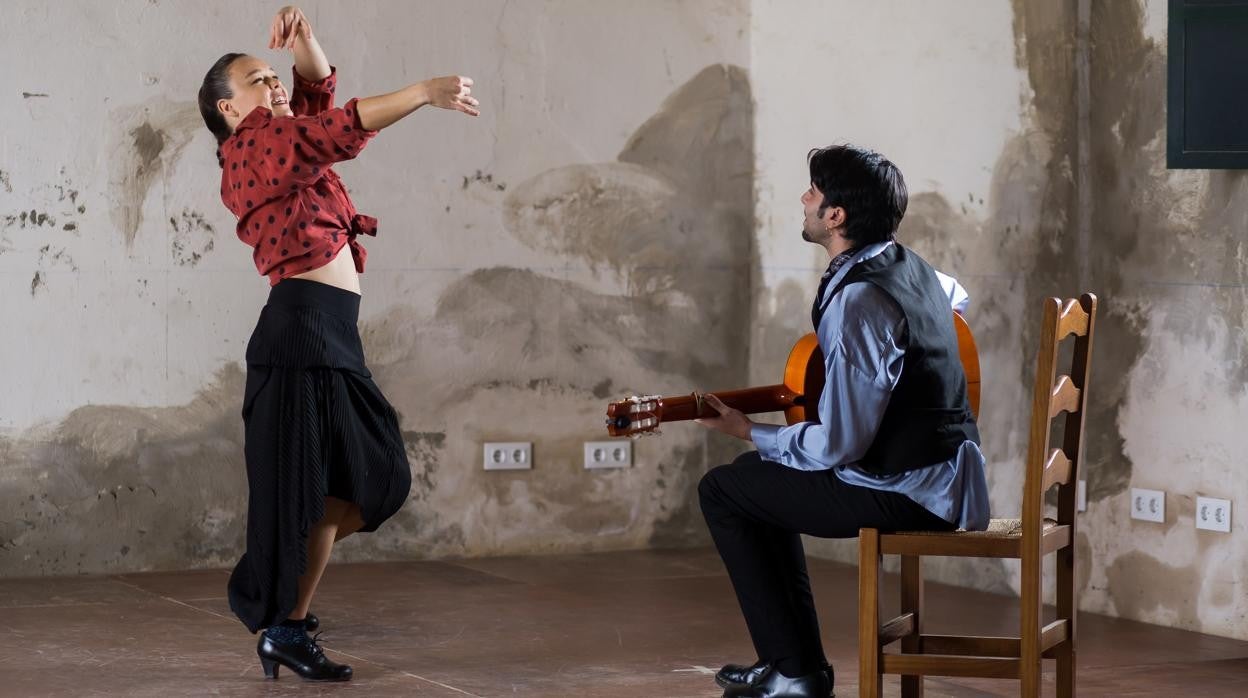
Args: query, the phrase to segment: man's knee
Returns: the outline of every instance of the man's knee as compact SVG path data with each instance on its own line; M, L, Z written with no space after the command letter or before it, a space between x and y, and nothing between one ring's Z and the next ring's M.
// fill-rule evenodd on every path
M756 450L751 450L742 453L735 458L732 465L744 465L757 464L763 462L763 459L760 453Z
M713 468L702 476L698 486L698 490L699 500L702 504L704 508L708 502L714 502L718 500L718 496L721 491L721 481L726 475L730 465L721 465Z

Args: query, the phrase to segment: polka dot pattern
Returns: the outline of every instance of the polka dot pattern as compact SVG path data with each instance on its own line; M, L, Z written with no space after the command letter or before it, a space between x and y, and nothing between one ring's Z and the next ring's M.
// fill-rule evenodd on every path
M295 73L289 102L295 117L274 117L269 109L253 109L217 152L222 171L222 200L239 219L237 237L254 249L253 258L260 273L269 277L271 283L323 266L345 245L350 246L357 271L363 272L366 252L356 236L377 234L377 219L358 213L344 185L331 164L354 157L376 133L359 128L354 99L341 108L333 107L336 71L328 77L314 83Z

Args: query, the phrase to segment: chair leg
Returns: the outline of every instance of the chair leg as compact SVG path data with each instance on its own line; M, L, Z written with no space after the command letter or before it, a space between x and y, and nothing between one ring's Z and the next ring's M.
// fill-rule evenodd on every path
M1021 613L1020 626L1020 656L1019 676L1021 684L1019 695L1023 698L1039 698L1041 685L1041 665L1042 659L1040 651L1041 611L1041 559L1037 550L1037 554L1024 554L1021 561L1020 608Z
M1056 659L1056 691L1058 698L1073 698L1076 694L1076 679L1075 654L1072 642L1068 640L1054 648Z
M879 636L880 625L879 606L879 574L880 560L879 533L877 529L865 528L860 530L859 591L859 698L880 698L882 688Z
M1056 686L1058 698L1073 698L1076 694L1076 621L1077 607L1075 587L1076 561L1074 540L1068 546L1057 551L1056 558L1056 600L1058 618L1065 618L1068 623L1068 635L1066 640L1054 648L1056 657Z
M901 560L901 614L913 613L915 620L913 634L902 638L901 645L902 652L908 654L920 654L922 650L920 637L923 631L923 604L924 598L921 562L922 558L918 556L902 555ZM923 698L923 675L903 675L901 680L902 698Z

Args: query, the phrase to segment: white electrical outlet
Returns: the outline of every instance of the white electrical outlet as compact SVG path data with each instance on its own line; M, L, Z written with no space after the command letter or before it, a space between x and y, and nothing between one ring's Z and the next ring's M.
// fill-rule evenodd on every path
M1198 496L1196 506L1196 528L1229 533L1231 520L1231 504L1230 500Z
M484 469L489 470L519 470L532 468L532 444L528 442L494 442L484 444Z
M625 468L630 466L632 462L632 441L620 439L612 441L584 442L584 465L585 469L608 468Z
M1162 491L1138 488L1132 488L1130 493L1131 497L1130 503L1131 507L1130 514L1132 519L1162 523L1165 523L1165 493Z
M1082 479L1077 481L1076 498L1076 506L1078 512L1084 512L1087 508L1087 493L1086 480Z

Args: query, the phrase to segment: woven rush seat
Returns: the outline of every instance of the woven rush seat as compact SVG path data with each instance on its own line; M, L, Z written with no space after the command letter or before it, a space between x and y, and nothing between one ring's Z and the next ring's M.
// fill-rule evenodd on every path
M991 519L987 530L981 531L968 531L961 529L952 532L934 531L900 531L885 535L916 536L949 536L970 537L1001 538L1020 537L1022 533L1022 518L1012 518L1010 519ZM1043 522L1043 528L1047 530L1057 526L1059 522L1046 517Z

